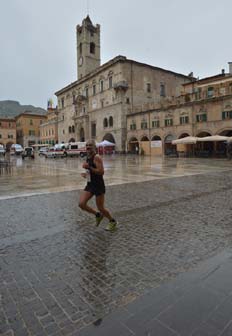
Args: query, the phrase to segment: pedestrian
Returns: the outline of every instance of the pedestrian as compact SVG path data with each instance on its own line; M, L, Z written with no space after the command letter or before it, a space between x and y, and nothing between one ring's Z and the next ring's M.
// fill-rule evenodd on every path
M113 232L116 228L117 223L115 219L111 215L109 211L104 207L105 191L105 186L103 177L104 173L104 167L103 162L100 156L96 152L96 144L94 140L88 140L86 143L87 158L82 167L87 171L81 174L87 180L87 184L83 192L81 193L79 203L79 207L83 210L95 215L96 219L96 226L100 226L99 225L105 216L109 221L109 222L105 230ZM93 208L88 205L88 202L94 195L95 197L96 204L98 211L94 210Z
M139 154L139 148L136 144L135 150L137 155Z

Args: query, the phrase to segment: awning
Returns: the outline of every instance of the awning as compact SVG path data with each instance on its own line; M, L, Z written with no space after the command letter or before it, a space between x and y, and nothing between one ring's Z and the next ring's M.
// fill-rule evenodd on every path
M224 141L232 141L232 137L231 138L231 140L229 140L230 138L230 137L217 135L213 135L213 136L202 137L198 137L188 136L180 139L172 140L172 144L174 145L179 144L195 144L198 142L211 142Z
M213 135L214 136L210 136L199 138L198 136L197 141L198 142L210 142L223 141L227 141L228 139L228 137L227 136Z
M189 136L186 137L174 140L172 140L172 144L196 144L196 143L198 139L197 137Z

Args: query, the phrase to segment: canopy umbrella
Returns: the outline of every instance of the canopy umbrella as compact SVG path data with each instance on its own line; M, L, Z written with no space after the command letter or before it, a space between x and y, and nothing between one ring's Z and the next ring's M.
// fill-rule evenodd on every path
M197 141L198 142L208 142L213 141L211 142L220 141L224 141L228 140L228 137L227 136L213 135L211 136L210 136L199 138L198 136Z
M232 142L232 137L228 137L227 142Z
M188 136L186 137L174 140L172 140L172 144L196 144L198 138L196 137L190 136Z
M97 143L97 147L110 147L115 146L115 144L106 140L103 141L99 143Z

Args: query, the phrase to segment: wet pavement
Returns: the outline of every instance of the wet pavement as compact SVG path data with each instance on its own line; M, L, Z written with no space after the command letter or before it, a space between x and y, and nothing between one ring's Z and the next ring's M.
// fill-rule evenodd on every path
M78 190L82 189L85 185L85 181L81 176L83 159L77 158L66 158L48 159L37 155L35 160L28 158L22 160L21 156L7 156L4 158L0 158L0 199L41 194L55 192ZM113 185L146 181L192 175L231 170L232 162L224 159L211 159L169 158L161 158L147 157L132 155L110 156L104 155L105 173L105 180L107 185Z
M113 234L104 232L105 220L98 229L94 225L94 218L78 209L78 199L83 181L80 181L81 159L51 159L37 158L33 161L23 162L13 159L11 170L0 175L0 321L0 335L120 335L168 335L230 335L232 315L231 297L232 289L231 275L232 213L231 195L232 183L232 163L226 160L162 159L157 160L132 156L124 157L105 157L107 189L107 206L119 221L118 230Z

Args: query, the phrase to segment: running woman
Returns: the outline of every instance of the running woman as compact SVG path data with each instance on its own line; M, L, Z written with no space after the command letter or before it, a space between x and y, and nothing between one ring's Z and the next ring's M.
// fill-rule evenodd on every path
M86 143L87 158L82 167L87 171L81 174L81 176L87 179L87 184L83 192L81 193L79 203L79 207L83 210L95 215L96 219L96 226L99 226L103 218L105 217L110 220L105 230L113 232L116 228L117 223L115 219L111 215L108 210L104 208L105 186L103 177L104 173L104 169L103 162L100 156L96 152L96 144L94 140L88 140ZM98 211L96 211L87 204L88 202L95 195L96 204Z

